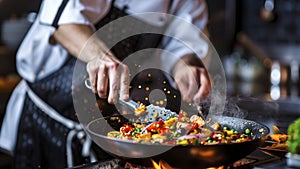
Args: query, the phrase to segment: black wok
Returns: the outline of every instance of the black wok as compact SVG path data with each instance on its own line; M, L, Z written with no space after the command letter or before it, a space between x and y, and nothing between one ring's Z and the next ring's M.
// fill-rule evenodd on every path
M269 132L269 128L256 122L232 117L221 116L217 117L213 117L212 123L216 121L225 126L236 129L237 131L242 132L247 128L251 129L253 140L247 142L239 143L208 145L175 145L177 146L156 144L137 143L130 141L106 137L106 133L113 130L108 123L110 119L101 118L91 121L87 126L87 131L89 134L98 145L106 151L118 158L125 161L145 166L152 166L151 159L157 162L163 160L173 167L178 168L200 168L211 167L230 164L246 156L252 152L263 143Z

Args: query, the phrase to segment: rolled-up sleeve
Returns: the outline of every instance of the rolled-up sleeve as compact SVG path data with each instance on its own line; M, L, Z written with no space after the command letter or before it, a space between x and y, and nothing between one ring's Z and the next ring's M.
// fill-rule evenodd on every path
M161 55L162 66L164 70L170 73L173 67L178 60L183 56L187 54L196 53L199 58L204 58L207 54L209 46L206 39L201 32L206 28L207 21L208 19L208 15L205 0L192 0L190 1L178 1L177 5L178 11L176 8L175 14L177 18L173 19L168 28L166 34L172 37L164 37L163 42L164 49L172 53L172 56L166 55Z
M40 23L43 24L50 25L56 27L62 24L82 24L91 25L100 19L108 11L111 0L44 0L41 7L40 16Z

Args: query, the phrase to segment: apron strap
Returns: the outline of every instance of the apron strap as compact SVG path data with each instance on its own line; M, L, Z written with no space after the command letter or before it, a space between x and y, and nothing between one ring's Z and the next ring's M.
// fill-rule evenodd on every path
M27 93L30 98L35 104L41 110L53 119L67 127L67 128L72 129L78 129L78 130L82 129L81 125L78 123L66 118L58 113L58 112L46 103L29 88L31 87L28 87Z

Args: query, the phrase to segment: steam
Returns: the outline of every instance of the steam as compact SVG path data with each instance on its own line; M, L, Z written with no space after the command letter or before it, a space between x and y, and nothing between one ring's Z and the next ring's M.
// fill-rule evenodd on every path
M247 119L260 122L265 124L269 127L271 126L269 125L274 125L274 115L279 112L279 108L278 103L261 100L257 98L247 97L227 97L225 101L225 104L223 112L213 112L209 112L211 106L211 102L212 96L210 96L204 100L200 103L201 108L202 106L202 111L205 117L208 117L214 115L220 115L239 118L243 119Z

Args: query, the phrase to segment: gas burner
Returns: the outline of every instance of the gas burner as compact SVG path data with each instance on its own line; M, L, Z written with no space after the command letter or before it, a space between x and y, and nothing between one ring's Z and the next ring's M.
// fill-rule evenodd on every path
M232 164L227 166L213 167L207 168L210 169L232 169L247 168L252 169L250 168L255 168L255 166L259 166L265 164L267 164L280 161L280 158L264 152L259 150L257 150L252 153L246 157L237 161ZM127 162L122 161L117 159L112 159L114 160L109 160L105 161L97 162L81 166L75 167L72 169L173 169L168 164L162 161L158 162L159 163L153 162L153 167L147 167L139 165L137 165Z
M97 168L94 169L121 169L120 166L120 160L116 159L111 160L98 163Z

